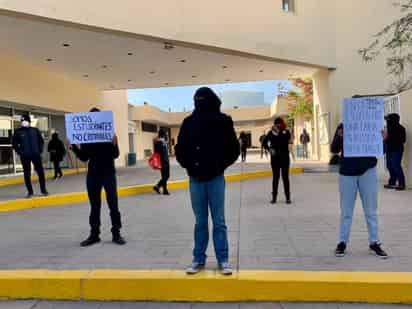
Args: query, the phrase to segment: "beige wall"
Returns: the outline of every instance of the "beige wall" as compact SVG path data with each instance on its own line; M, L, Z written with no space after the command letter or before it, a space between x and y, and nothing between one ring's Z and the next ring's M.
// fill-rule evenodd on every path
M137 157L138 160L142 160L146 159L144 152L146 149L149 150L153 151L153 141L154 139L157 135L157 133L143 132L142 130L142 126L140 121L136 121L137 129L135 136L136 153Z
M112 110L114 115L115 129L118 138L120 152L120 156L116 161L116 166L124 166L126 163L126 156L129 151L128 130L128 105L127 92L123 90L118 91L103 91L102 99L97 106L103 110Z
M84 111L97 104L100 100L101 94L94 85L66 78L66 77L48 70L43 67L32 65L32 64L14 56L0 54L0 65L1 69L0 80L0 100L29 105L61 111L74 112Z

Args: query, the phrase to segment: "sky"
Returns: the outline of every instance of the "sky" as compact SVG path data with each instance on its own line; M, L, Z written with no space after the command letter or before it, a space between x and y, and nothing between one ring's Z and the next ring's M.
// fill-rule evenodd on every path
M200 86L186 86L182 87L168 87L160 88L138 89L132 89L128 90L128 95L129 103L135 105L142 105L146 102L159 108L165 111L169 111L169 109L174 112L187 111L191 111L193 108L193 96L195 92ZM264 92L264 102L261 104L268 105L272 103L274 99L278 94L278 84L280 84L287 89L290 88L290 81L272 81L264 81L226 84L208 85L200 85L203 86L209 86L217 93L221 93L225 91L236 91L259 92Z

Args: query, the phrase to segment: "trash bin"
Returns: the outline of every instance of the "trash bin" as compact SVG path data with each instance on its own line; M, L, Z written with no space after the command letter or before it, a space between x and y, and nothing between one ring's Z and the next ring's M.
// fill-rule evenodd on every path
M136 153L128 153L127 156L127 164L128 166L132 166L136 165Z

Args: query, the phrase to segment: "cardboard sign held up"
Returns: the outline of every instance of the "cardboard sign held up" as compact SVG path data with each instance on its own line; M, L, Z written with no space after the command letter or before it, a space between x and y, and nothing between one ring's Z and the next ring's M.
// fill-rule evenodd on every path
M114 135L114 128L113 113L110 111L105 111L101 112L97 112L75 113L65 114L66 132L66 136L71 144L83 144L92 143L111 142Z
M345 99L343 108L344 138L344 153L345 157L380 157L384 155L382 131L384 128L384 99L380 97L366 97L362 98Z

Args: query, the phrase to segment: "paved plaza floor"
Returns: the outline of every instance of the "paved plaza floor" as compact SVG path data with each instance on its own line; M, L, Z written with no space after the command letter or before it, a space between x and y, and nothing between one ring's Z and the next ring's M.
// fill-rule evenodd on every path
M293 205L286 205L281 194L278 205L269 204L271 185L269 178L227 184L226 212L230 241L230 259L236 269L363 271L411 271L412 267L412 192L382 191L380 195L380 220L383 245L391 257L384 261L368 254L367 232L360 205L357 207L348 255L343 258L334 258L333 251L337 241L339 212L337 185L337 175L332 173L292 174ZM80 248L78 243L87 236L89 230L88 223L89 204L85 203L58 207L33 209L0 214L0 269L25 269L36 268L59 269L91 269L100 268L123 269L183 269L191 260L194 220L187 190L173 191L171 196L148 194L124 198L119 201L124 223L123 233L128 242L127 246L119 247L111 243L110 226L107 208L105 204L102 212L102 242L89 248ZM212 244L210 242L208 269L216 268Z
M412 308L410 305L392 305L358 304L344 304L322 303L223 303L212 304L206 303L164 303L142 302L64 302L42 301L24 301L0 302L0 309L207 309L292 309L401 309Z

